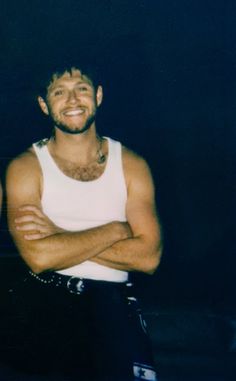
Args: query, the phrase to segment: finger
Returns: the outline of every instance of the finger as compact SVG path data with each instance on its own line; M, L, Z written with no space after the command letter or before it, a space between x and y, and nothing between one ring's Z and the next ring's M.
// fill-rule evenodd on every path
M22 206L17 210L22 211L29 211L33 212L39 217L43 217L45 216L41 210L40 209L40 208L34 205L24 205Z
M34 230L45 233L46 232L48 231L47 227L44 227L44 226L33 223L27 223L29 224L17 225L16 228L18 231L25 231Z
M44 221L45 220L34 215L23 215L25 216L18 217L13 221L18 224L28 222L34 222L42 225Z
M24 235L24 239L29 240L35 240L45 238L47 235L43 233L35 233L33 234L26 234Z

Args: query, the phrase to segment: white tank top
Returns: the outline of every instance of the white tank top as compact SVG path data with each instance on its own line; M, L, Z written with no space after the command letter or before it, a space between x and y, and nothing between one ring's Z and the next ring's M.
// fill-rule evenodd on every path
M65 175L59 168L50 154L46 144L42 145L38 143L33 144L34 149L40 164L43 175L43 189L41 202L43 211L57 226L70 231L80 231L99 226L114 221L126 222L126 211L127 191L122 164L121 143L106 137L108 141L108 154L106 166L102 175L97 179L90 181L81 181L73 179ZM57 271L62 274L92 279L119 282L125 282L128 278L128 272L114 269L98 264L88 260L82 263L66 269Z

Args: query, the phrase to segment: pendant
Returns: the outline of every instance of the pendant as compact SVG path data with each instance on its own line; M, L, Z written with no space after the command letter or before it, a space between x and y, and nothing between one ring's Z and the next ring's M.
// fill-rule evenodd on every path
M103 164L105 161L106 160L106 156L104 154L100 154L98 159L97 162L99 164Z

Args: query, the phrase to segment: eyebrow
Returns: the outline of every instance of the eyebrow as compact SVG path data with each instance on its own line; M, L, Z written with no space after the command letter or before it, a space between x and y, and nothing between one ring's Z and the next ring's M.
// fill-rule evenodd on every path
M61 84L57 85L52 85L51 90L49 86L49 91L53 91L57 89L62 89L66 87L65 85ZM82 80L77 82L76 81L75 86L80 85L82 84L87 85L91 87L92 86L89 82Z

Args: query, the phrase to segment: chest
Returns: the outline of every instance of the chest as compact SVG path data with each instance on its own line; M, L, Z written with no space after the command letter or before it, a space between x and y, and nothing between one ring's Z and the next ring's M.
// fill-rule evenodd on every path
M106 160L104 163L97 163L96 161L87 165L81 165L57 158L53 158L56 163L58 167L62 172L62 173L71 178L77 180L86 182L88 181L92 181L98 179L103 173L105 169L106 164Z

